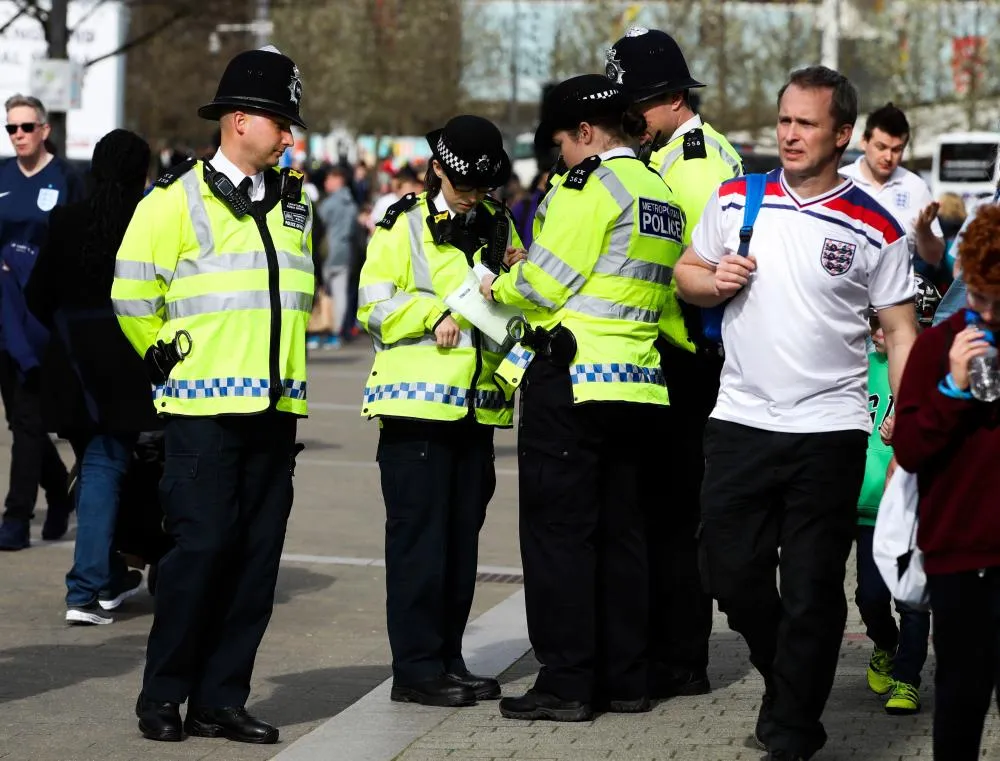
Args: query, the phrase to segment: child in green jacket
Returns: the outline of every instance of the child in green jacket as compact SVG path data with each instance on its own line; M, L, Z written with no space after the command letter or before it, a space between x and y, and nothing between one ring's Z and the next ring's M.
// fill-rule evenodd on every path
M891 445L893 405L883 333L874 308L869 314L872 348L869 357L869 408L873 424L869 442L865 477L858 508L857 561L857 587L855 601L874 647L867 670L868 686L878 695L889 695L885 707L887 713L897 715L914 714L920 710L919 686L921 680L920 673L927 658L930 627L930 614L897 601L894 607L900 618L898 627L892 612L892 598L873 559L872 547L875 522L890 466L894 465ZM917 312L921 326L930 325L940 297L933 285L918 275Z

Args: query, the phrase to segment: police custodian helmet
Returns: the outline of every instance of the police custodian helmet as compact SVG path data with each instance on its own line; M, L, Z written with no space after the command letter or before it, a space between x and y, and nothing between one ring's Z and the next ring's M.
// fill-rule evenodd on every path
M229 63L219 83L215 99L198 110L198 115L204 119L217 120L227 113L237 110L256 111L288 120L305 130L306 126L300 115L300 103L302 95L302 87L299 70L293 61L271 45L261 49L245 51L235 56Z
M706 86L693 78L678 44L670 35L662 31L633 25L606 53L606 76L621 87L632 100L638 102L661 95Z
M434 158L438 160L451 183L456 186L466 188L495 188L506 184L511 175L511 162L504 148L502 135L497 127L490 121L482 117L471 115L460 115L449 120L444 128L434 130L427 134L426 138Z

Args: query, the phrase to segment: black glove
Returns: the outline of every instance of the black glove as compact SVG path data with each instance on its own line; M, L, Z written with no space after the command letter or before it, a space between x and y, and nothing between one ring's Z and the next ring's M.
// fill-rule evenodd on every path
M175 366L182 360L175 343L168 344L160 340L149 348L144 356L144 362L149 379L155 386L164 384Z

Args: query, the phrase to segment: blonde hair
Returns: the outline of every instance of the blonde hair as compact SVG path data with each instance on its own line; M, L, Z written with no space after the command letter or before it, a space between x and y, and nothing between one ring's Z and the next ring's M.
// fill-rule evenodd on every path
M943 219L951 220L961 222L965 220L967 213L963 199L958 195L954 193L943 193L939 199L940 207L939 212L939 216Z

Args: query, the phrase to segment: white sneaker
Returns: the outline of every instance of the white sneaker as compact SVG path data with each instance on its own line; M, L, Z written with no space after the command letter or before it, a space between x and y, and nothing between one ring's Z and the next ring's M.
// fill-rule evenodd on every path
M65 619L68 624L77 625L104 625L111 624L115 621L113 617L103 612L101 607L95 602L92 602L84 606L72 606L68 608L65 615Z
M119 607L123 601L137 594L140 590L143 577L141 571L133 569L127 572L113 589L99 593L99 606L105 610L113 610Z

